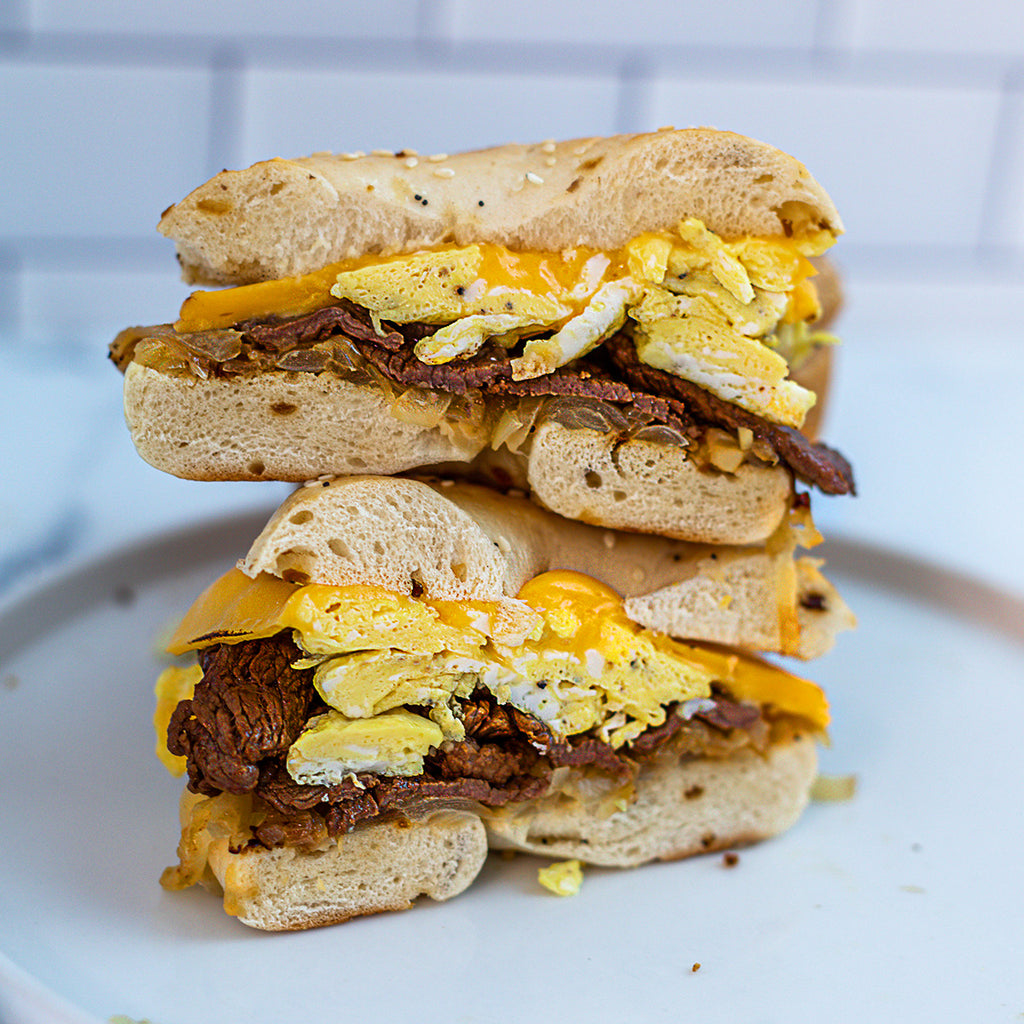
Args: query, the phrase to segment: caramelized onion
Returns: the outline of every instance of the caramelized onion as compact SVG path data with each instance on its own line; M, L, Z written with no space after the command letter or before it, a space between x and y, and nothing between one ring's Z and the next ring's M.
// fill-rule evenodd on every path
M242 350L243 334L234 330L226 329L195 332L178 335L181 342L192 354L220 363L238 357Z
M285 353L273 364L279 369L287 371L310 373L318 373L326 370L331 359L331 353L323 348L318 347L306 349L294 349Z
M633 440L684 448L689 446L690 442L680 431L668 425L652 423L642 427L631 435Z
M592 399L573 396L560 396L551 400L545 407L545 418L553 420L568 429L589 429L605 433L625 433L629 426L628 421L618 408L606 402Z
M391 406L391 413L399 420L406 423L417 425L425 429L435 428L443 421L453 396L440 392L434 392L415 387L411 387L397 397Z

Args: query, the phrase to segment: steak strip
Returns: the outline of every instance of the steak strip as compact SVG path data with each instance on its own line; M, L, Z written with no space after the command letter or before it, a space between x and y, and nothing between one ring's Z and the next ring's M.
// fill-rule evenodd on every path
M325 307L307 315L291 318L257 319L240 323L236 328L252 344L280 353L292 348L316 342L339 332L354 341L370 342L387 350L397 350L406 344L406 337L396 329L383 325L379 335L366 311L351 303L344 304Z
M311 716L324 707L312 685L310 672L290 667L302 655L286 632L272 638L246 641L235 644L216 644L199 650L199 661L204 673L191 699L180 702L171 717L168 729L168 749L173 755L186 756L190 790L212 796L222 791L239 794L255 791L260 779L260 763L267 758L284 755Z

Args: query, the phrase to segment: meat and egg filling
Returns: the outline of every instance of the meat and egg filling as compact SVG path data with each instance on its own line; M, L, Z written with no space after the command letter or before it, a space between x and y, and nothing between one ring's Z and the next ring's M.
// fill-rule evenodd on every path
M761 662L717 649L675 641L629 622L614 592L576 573L548 573L527 584L511 614L492 608L426 602L369 588L290 587L282 581L253 581L254 591L271 586L288 598L260 620L242 613L247 638L230 643L202 641L196 667L168 669L161 678L157 728L164 728L168 750L188 772L190 790L210 796L225 793L249 799L247 841L267 847L294 845L310 848L383 815L410 814L438 801L467 801L493 807L558 791L570 798L602 791L610 814L627 806L645 760L659 756L723 757L746 745L758 750L798 733L820 731L827 725L827 707L817 686ZM293 627L257 637L283 623Z
M786 463L796 475L832 494L852 491L850 468L838 453L809 441L798 430L815 396L786 377L791 365L805 358L817 339L810 326L819 311L808 254L821 251L831 239L824 231L800 241L752 239L725 242L696 221L683 222L676 234L644 235L614 254L579 249L560 254L513 253L498 246L449 247L397 257L336 265L304 277L197 294L187 301L177 324L123 331L112 347L112 358L123 370L131 360L172 375L245 377L264 372L330 373L382 390L397 418L474 436L478 443L518 451L545 417L567 426L675 445L700 467L733 473L743 462Z

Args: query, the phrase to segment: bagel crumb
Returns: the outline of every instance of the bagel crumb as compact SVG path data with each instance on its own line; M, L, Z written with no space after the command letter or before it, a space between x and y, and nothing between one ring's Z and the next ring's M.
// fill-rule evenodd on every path
M728 851L723 854L722 861L722 865L727 868L735 867L740 862L739 854L733 851Z
M538 870L538 881L541 886L558 896L572 896L578 893L582 885L583 877L581 862L576 858L568 861L554 863Z
M699 971L702 966L700 962L694 962L691 968L691 973L695 973Z

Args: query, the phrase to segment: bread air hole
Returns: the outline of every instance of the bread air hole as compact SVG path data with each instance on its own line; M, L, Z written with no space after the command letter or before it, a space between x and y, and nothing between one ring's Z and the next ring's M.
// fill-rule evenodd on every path
M467 567L465 563L451 563L451 569L453 573L460 582L465 582L467 578Z
M601 487L602 483L602 479L599 473L591 470L586 472L585 477L585 481L587 486L593 489L597 489Z
M196 204L196 208L199 212L216 215L222 215L231 212L233 205L231 201L227 199L201 199Z
M260 476L264 474L266 469L265 464L261 459L253 459L248 466L248 472L254 476Z
M311 557L312 553L304 549L294 548L280 552L275 560L275 571L278 576L288 582L300 584L305 584L309 582L310 578L308 573L303 567Z
M340 538L333 537L328 540L328 546L333 553L340 558L347 560L352 560L352 553L350 548L344 540Z
M300 510L289 517L289 522L296 525L301 525L310 521L314 518L313 513L308 510Z

